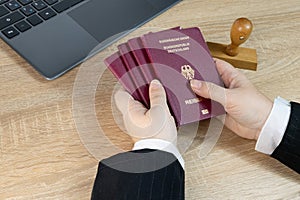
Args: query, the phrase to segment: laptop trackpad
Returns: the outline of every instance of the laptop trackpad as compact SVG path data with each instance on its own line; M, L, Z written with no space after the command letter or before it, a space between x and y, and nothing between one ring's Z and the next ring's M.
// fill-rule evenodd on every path
M91 0L85 4L75 9L67 14L71 17L97 40L97 41L102 42L106 39L117 34L134 28L149 19L159 11L153 7L147 0L106 0Z

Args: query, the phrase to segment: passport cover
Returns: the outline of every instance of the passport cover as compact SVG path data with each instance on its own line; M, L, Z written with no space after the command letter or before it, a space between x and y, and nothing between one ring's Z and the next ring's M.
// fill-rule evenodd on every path
M149 89L147 89L147 84L145 75L142 73L141 69L138 64L134 56L132 51L130 49L128 44L126 43L118 46L119 51L126 67L128 73L135 87L139 97L137 100L138 100L144 104L148 109L149 107L149 99L150 98L146 99L145 91Z
M223 106L216 102L199 97L191 90L189 82L193 79L197 79L211 82L224 87L223 83L216 69L215 64L199 28L194 28L182 29L177 27L175 28L154 33L152 32L144 35L138 38L133 38L126 43L118 46L119 51L105 60L106 64L128 92L137 100L141 101L145 106L149 108L149 83L155 78L160 80L166 91L169 108L171 113L174 117L177 126L181 126L190 123L214 117L225 113Z
M164 86L166 90L169 105L178 127L179 126L193 122L206 119L220 115L225 113L223 106L218 103L208 99L204 99L198 96L191 90L189 80L196 79L212 82L223 87L225 87L216 69L215 64L210 54L209 50L201 33L199 28L189 28L187 29L174 29L143 35L141 39L146 50L154 71L158 78Z
M128 41L128 45L133 54L134 58L135 59L142 74L144 75L145 79L145 84L143 88L141 88L141 90L145 97L146 102L150 102L149 97L149 85L152 80L158 77L155 75L150 63L150 60L147 53L145 48L143 46L142 42L140 38L133 38ZM148 104L148 108L150 108L149 106ZM146 104L145 102L144 105Z
M137 89L137 88L132 80L132 78L128 72L127 68L125 65L121 55L119 51L109 57L105 59L105 63L113 74L118 80L125 89L126 90L132 95L134 99L139 100L141 100L142 99L140 94Z

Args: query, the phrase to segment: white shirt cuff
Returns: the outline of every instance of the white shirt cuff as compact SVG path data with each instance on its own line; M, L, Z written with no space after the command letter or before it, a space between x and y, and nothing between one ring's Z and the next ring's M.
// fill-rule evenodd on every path
M135 143L133 148L132 150L150 149L161 150L172 154L177 158L183 169L184 169L184 161L176 146L170 142L160 139L143 139L145 140L141 140Z
M287 127L289 120L291 111L291 107L290 102L280 97L277 97L274 101L273 107L269 116L264 126L263 127L259 137L256 144L255 150L256 150L265 154L271 155L281 142Z

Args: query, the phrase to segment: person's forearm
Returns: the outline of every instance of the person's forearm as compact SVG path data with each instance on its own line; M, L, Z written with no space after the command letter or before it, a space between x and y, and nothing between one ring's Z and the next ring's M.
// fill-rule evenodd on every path
M271 112L261 132L256 145L256 150L263 153L270 155L292 169L299 173L300 173L300 119L299 121L300 113L300 104L296 103L291 103L281 98L276 98Z
M284 135L279 145L272 154L271 156L297 172L300 173L300 105L299 103L291 102L291 112L289 121Z
M177 158L181 165L184 170L184 161L180 153L175 145L165 140L157 139L145 139L137 142L135 144L132 150L151 149L155 150L159 150L167 152L172 154Z
M263 127L256 144L255 150L256 148L256 150L265 154L271 155L274 151L279 145L282 140L283 136L285 132L289 121L291 110L290 102L286 101L286 100L279 97L274 100L273 108L264 126Z

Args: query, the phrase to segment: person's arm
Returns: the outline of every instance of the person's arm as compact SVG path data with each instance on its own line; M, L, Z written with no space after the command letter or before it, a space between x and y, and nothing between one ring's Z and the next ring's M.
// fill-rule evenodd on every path
M278 160L292 169L299 173L300 173L300 105L299 103L291 102L291 112L288 124L287 125L286 130L280 143L272 153L272 157Z
M286 101L286 100L279 97L274 100L274 101L272 109L270 114L265 124L264 125L257 141L255 149L260 152L266 154L271 155L278 146L282 140L283 136L286 131L287 126L290 118L291 108L290 102Z
M274 100L273 108L266 122L263 127L259 137L256 144L256 150L263 153L270 155L281 162L297 172L300 173L300 156L299 152L300 146L300 107L299 103L289 102L279 97Z
M156 80L151 82L150 87L150 99L151 107L148 111L141 103L136 101L125 91L118 91L115 96L115 100L118 108L122 113L127 133L131 136L135 143L132 151L119 154L103 160L99 163L98 170L92 193L92 200L101 199L128 199L132 200L145 199L167 199L184 200L184 162L176 146L177 136L177 132L174 120L169 111L167 104L165 91L161 84Z
M195 93L200 96L214 100L222 104L227 112L225 123L227 127L238 135L244 138L258 140L256 147L256 150L270 155L296 171L299 172L300 163L299 158L300 153L299 142L300 135L299 128L299 121L300 115L297 104L292 103L291 109L289 103L281 99L276 99L274 104L266 97L258 91L246 77L236 69L226 62L215 58L217 69L227 88L220 87L212 83L195 80L191 80L191 86Z
M163 200L167 199L184 200L184 171L176 157L172 154L164 151L147 149L140 150L136 150L131 152L122 153L101 161L98 166L98 170L92 193L92 200L107 200L116 199L120 200L125 199L135 200L144 199L154 199Z

